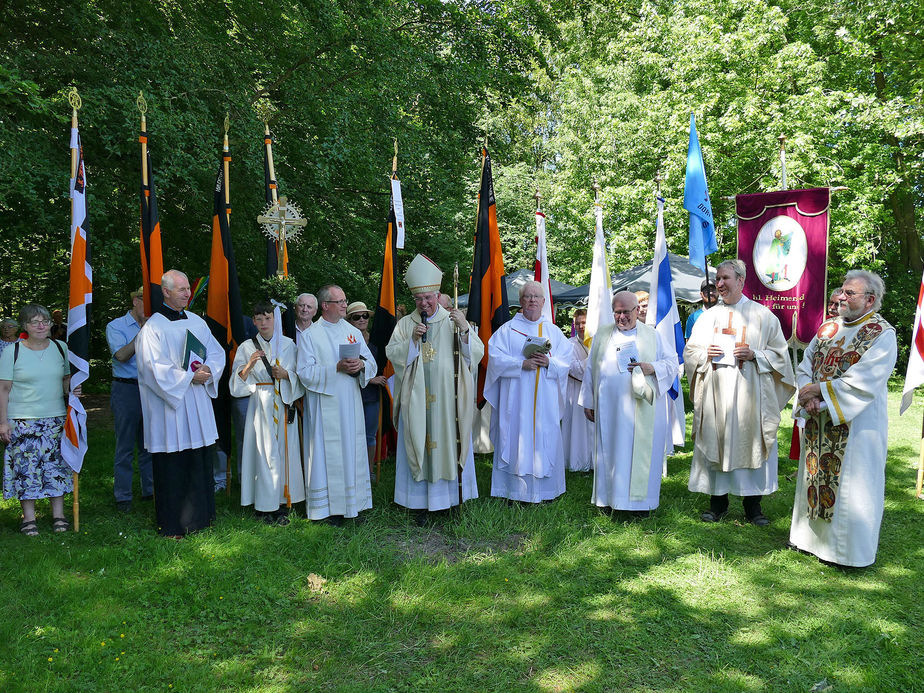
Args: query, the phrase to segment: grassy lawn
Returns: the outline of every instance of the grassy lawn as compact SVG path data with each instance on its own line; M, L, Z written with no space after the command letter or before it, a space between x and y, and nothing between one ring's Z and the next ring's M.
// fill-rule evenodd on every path
M216 527L179 543L155 537L152 505L136 501L132 515L117 514L112 501L112 434L103 423L95 427L81 485L81 533L51 534L48 503L39 503L40 538L20 537L18 502L0 502L0 691L363 691L420 690L807 691L825 678L834 691L921 691L924 609L919 593L924 565L924 503L913 496L922 413L920 402L900 420L897 391L890 397L890 438L885 513L878 559L873 568L843 572L786 548L793 499L795 463L781 460L780 490L763 503L772 524L763 529L744 524L740 503L733 501L728 521L708 526L697 520L706 499L686 491L690 449L671 457L658 512L638 523L615 522L590 506L591 477L569 473L567 493L553 504L513 508L489 497L490 459L477 459L480 499L466 506L461 516L418 529L406 513L392 504L393 469L374 488L374 507L365 523L338 528L299 519L286 528L260 525L231 498L219 497ZM788 427L779 443L788 452Z

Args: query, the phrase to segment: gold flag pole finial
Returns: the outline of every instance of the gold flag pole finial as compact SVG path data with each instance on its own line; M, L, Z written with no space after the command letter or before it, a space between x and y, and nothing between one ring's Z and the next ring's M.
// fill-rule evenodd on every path
M223 124L225 137L228 134L230 126L230 121L229 114L227 111L226 113Z
M75 86L71 88L68 93L68 99L69 103L72 107L73 113L75 115L81 109L82 105L82 100Z
M398 142L397 138L394 138L394 155L392 165L392 175L395 176L396 174L397 168L398 146Z
M659 198L661 194L661 184L663 180L659 172L657 173L654 181L656 184L656 194Z
M148 109L148 106L142 91L139 91L139 94L136 100L136 105L143 119Z
M595 203L599 203L599 196L600 186L596 178L594 178L592 186L591 186L594 191L595 195Z
M784 135L779 135L778 140L780 145L779 152L781 167L781 188L784 190L788 189L787 173L786 166L786 151L785 144L787 137Z

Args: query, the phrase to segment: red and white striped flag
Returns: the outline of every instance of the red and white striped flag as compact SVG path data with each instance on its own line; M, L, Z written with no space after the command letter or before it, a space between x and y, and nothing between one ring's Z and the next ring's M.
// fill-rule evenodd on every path
M67 330L68 357L71 365L70 393L68 397L67 416L61 447L62 457L75 474L80 472L87 449L87 414L79 398L74 394L74 390L87 380L89 369L89 315L92 302L92 270L90 264L90 251L89 234L86 225L86 183L85 170L75 111L71 130L72 176L70 183L70 194L72 209L70 270Z
M545 300L542 311L542 316L551 322L553 319L549 269L547 257L546 234L546 222L544 213L536 210L536 258L534 268L534 280L541 284Z
M924 325L922 325L922 311L924 311L924 277L922 282L918 298L910 351L900 410L900 415L911 405L914 390L924 383Z

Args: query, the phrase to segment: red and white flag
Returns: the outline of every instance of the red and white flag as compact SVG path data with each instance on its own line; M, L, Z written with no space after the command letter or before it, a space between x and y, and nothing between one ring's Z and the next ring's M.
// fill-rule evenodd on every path
M924 325L922 325L922 311L924 311L924 277L922 282L918 298L910 351L900 410L900 415L911 405L914 390L924 383Z
M92 270L90 264L90 248L86 209L86 178L82 150L76 120L74 114L71 132L72 169L73 173L70 183L71 208L72 212L69 294L67 329L68 356L71 367L71 377L64 434L62 438L61 449L63 459L76 474L80 472L87 449L87 416L81 401L74 393L75 389L88 379L89 367L89 314L92 301Z
M542 316L551 322L553 318L549 270L547 257L545 216L543 212L536 210L536 257L534 269L534 280L541 284L545 300L542 311Z

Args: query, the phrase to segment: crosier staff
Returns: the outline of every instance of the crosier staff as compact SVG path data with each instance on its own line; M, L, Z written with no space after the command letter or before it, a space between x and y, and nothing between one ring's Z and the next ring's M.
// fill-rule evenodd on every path
M458 410L459 406L455 405L456 456L458 463L458 493L460 511L463 503L463 483L462 476L463 472L462 447L462 433ZM458 379L460 375L461 349L461 336L459 326L454 324L453 356L454 362L454 387L455 401L458 402L459 388ZM454 290L454 308L458 311L458 290L459 268L458 263L455 263L453 276Z

